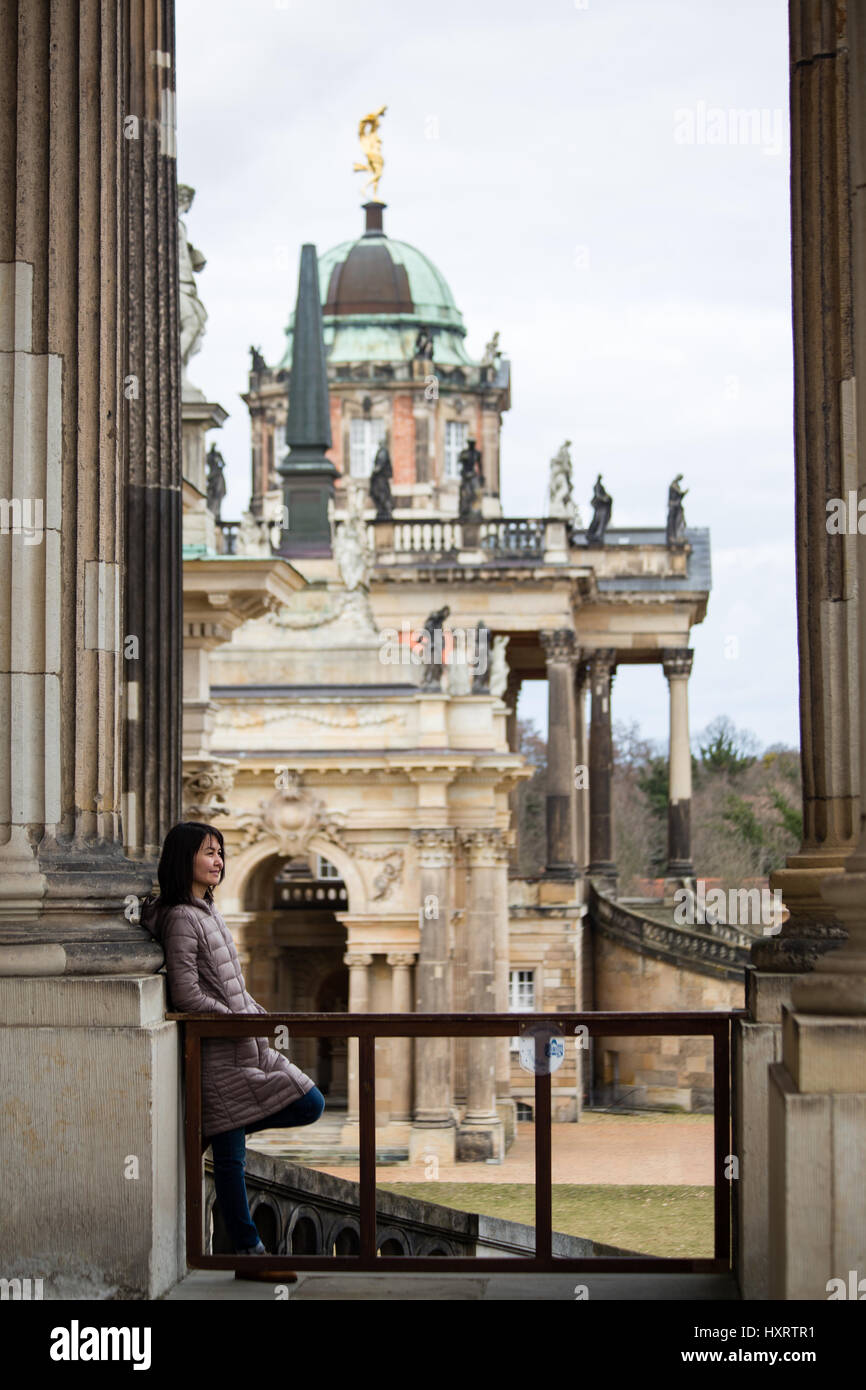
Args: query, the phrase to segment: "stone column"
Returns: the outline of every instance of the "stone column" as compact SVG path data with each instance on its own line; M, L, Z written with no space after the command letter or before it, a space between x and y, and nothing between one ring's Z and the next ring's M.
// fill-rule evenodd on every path
M815 913L800 956L815 967L791 977L791 1007L782 1006L781 1059L769 1066L769 1266L766 1297L787 1300L826 1299L835 1279L848 1291L851 1270L861 1279L866 1248L863 1213L863 1156L866 1151L866 825L860 800L857 844L840 873L824 872L818 885L824 908ZM795 312L795 411L801 422L811 393L837 385L843 413L850 366L837 346L852 337L858 435L849 434L848 457L856 469L850 492L835 493L849 512L866 491L866 282L866 17L862 4L791 0L792 212ZM866 776L866 636L853 593L866 594L866 553L857 534L856 579L848 568L844 534L819 534L818 517L826 518L841 455L845 482L846 438L831 435L838 418L827 411L797 443L797 526L816 554L798 551L801 703L807 678L813 691L855 654L859 706L847 681L832 678L816 703L827 724L821 731L839 754L831 786L858 785L844 741L853 722L851 744L859 761L859 787ZM814 808L817 834L826 846L834 829L848 834L853 803ZM827 946L826 908L847 928L847 940ZM814 597L827 592L809 565L825 565L824 582L837 596L815 614ZM834 277L841 260L851 277L841 284ZM810 449L820 431L823 422L824 445ZM807 588L811 576L817 584L815 596Z
M0 20L0 471L0 994L0 1090L15 1122L0 1139L0 1164L21 1201L6 1214L4 1277L39 1271L55 1298L159 1298L185 1269L177 1026L166 1023L162 949L124 914L125 899L151 886L156 851L180 806L180 414L174 122L174 20L172 0L65 5L43 0L8 0ZM130 761L129 726L137 730L147 758ZM127 1154L141 1161L138 1181L128 1182ZM20 1143L21 1132L39 1136L36 1147Z
M518 751L518 719L517 706L522 679L514 672L510 670L504 698L509 712L506 721L506 732L509 751L514 752ZM516 874L519 870L519 783L515 783L508 794L511 836L512 842L508 849L508 863Z
M589 686L589 667L587 662L578 662L575 668L575 753L577 773L575 780L576 800L576 826L577 864L580 871L585 872L589 863L590 788L589 783L589 758L586 705Z
M448 936L455 834L452 828L413 829L412 837L418 855L420 948L416 972L415 1011L423 1013L449 1012L451 1008L451 960ZM409 1162L421 1161L425 1155L434 1155L443 1162L454 1163L456 1155L454 1116L452 1112L452 1039L431 1037L415 1039L415 1109L410 1137Z
M576 816L574 775L575 763L574 729L575 723L573 670L576 657L575 634L568 628L542 632L538 634L545 651L548 689L547 830L547 873L553 877L574 878L577 869Z
M343 957L343 961L349 968L349 988L348 1011L352 1013L367 1013L369 998L369 969L374 957L370 954L354 952L350 950ZM348 1124L359 1125L359 1082L359 1045L357 1037L350 1037L348 1045L348 1100L346 1120Z
M469 1007L471 1013L496 1013L495 970L496 938L496 875L504 845L499 830L477 830L460 831L460 840L467 862L466 925ZM468 1044L467 1104L464 1119L457 1130L457 1161L504 1160L504 1129L496 1108L496 1040L492 1038L470 1038Z
M695 876L691 853L690 803L691 797L691 758L688 709L688 681L692 667L693 651L689 649L665 649L662 654L663 669L669 685L669 780L668 803L668 853L667 880L671 886L676 887Z
M613 856L612 792L613 757L611 727L611 689L616 658L615 649L606 648L593 651L590 657L591 715L589 745L590 817L590 853L589 874L605 881L612 889L615 885L617 872Z
M391 1120L398 1122L410 1122L412 1118L412 1038L392 1038L391 1043L392 1095ZM412 983L411 974L416 955L412 951L387 954L387 962L392 968L392 1013L410 1014L412 1010Z

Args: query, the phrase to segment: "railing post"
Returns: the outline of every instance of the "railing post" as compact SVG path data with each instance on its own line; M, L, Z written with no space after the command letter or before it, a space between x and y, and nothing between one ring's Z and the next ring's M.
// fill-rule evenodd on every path
M184 1051L186 1098L186 1122L185 1143L186 1165L186 1233L187 1261L195 1264L204 1252L202 1207L201 1058L201 1039L195 1023L184 1023Z
M552 1218L551 1127L551 1075L549 1070L539 1071L535 1074L535 1157L536 1209L535 1256L536 1260L549 1261L552 1257Z
M359 1035L359 1069L360 1073L359 1100L360 1133L359 1137L360 1187L360 1255L362 1261L376 1259L376 1204L375 1181L376 1158L375 1133L375 1036L368 1032Z

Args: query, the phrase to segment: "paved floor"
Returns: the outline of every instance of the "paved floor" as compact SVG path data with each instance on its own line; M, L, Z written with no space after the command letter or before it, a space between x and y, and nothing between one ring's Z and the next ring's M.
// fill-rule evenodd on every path
M658 1113L619 1115L586 1111L578 1124L553 1123L552 1127L552 1175L554 1183L632 1185L713 1185L713 1116ZM434 1180L465 1183L534 1182L534 1124L519 1124L517 1135L502 1164L480 1163L440 1164ZM402 1163L377 1167L379 1182L424 1181L432 1178L423 1163ZM281 1152L287 1131L263 1131L248 1137L247 1146L275 1156ZM357 1180L360 1174L357 1165L332 1165L309 1157L304 1162L322 1172Z
M230 1271L193 1271L166 1296L166 1301L198 1300L215 1301L273 1301L278 1298L299 1301L575 1301L579 1285L581 1297L591 1301L727 1301L740 1299L733 1279L723 1275L546 1274L432 1275L417 1273L391 1274L299 1273L297 1283L282 1286L237 1280Z

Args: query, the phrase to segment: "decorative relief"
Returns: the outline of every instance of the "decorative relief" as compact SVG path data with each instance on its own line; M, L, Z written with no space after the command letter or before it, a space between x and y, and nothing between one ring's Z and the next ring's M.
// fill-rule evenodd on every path
M421 867L438 869L449 867L453 862L456 837L453 829L444 827L438 828L429 828L415 829L411 830L411 838L417 849Z
M213 761L192 768L183 773L182 801L184 818L208 822L221 815L226 817L231 813L225 799L232 790L238 763Z
M665 676L669 679L679 677L689 677L691 673L694 653L692 648L668 648L662 650L662 663Z
M270 798L261 800L257 811L235 815L235 824L245 833L240 846L246 848L272 838L278 851L291 857L307 853L313 837L319 836L331 842L352 858L382 863L383 868L373 881L373 897L377 902L386 899L402 873L404 862L403 850L392 847L377 851L364 848L347 841L344 834L345 813L328 811L323 801L304 785L301 774L290 770L282 774L285 783L278 787Z
M404 724L405 717L402 713L378 708L350 707L337 714L331 714L324 710L294 704L273 709L259 707L255 711L235 710L228 706L220 706L216 712L215 723L222 728L241 728L254 727L285 720L301 720L323 726L344 729L349 729L379 726L390 723Z
M544 630L539 633L541 643L544 648L547 662L567 662L575 659L577 655L576 636L573 630L562 628L554 630Z
M503 832L498 829L482 828L459 830L459 840L470 866L475 867L493 867L508 856Z

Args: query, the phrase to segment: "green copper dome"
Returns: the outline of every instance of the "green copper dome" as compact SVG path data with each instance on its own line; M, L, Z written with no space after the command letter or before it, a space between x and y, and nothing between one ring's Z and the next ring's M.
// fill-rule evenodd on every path
M423 253L409 244L386 237L381 228L381 204L367 204L367 231L358 239L341 243L321 255L318 262L325 348L328 361L342 364L367 361L402 362L413 359L418 329L427 327L434 340L434 360L444 365L474 365L464 349L466 329L448 285L440 271ZM291 366L294 314L286 331L287 343L279 368Z

